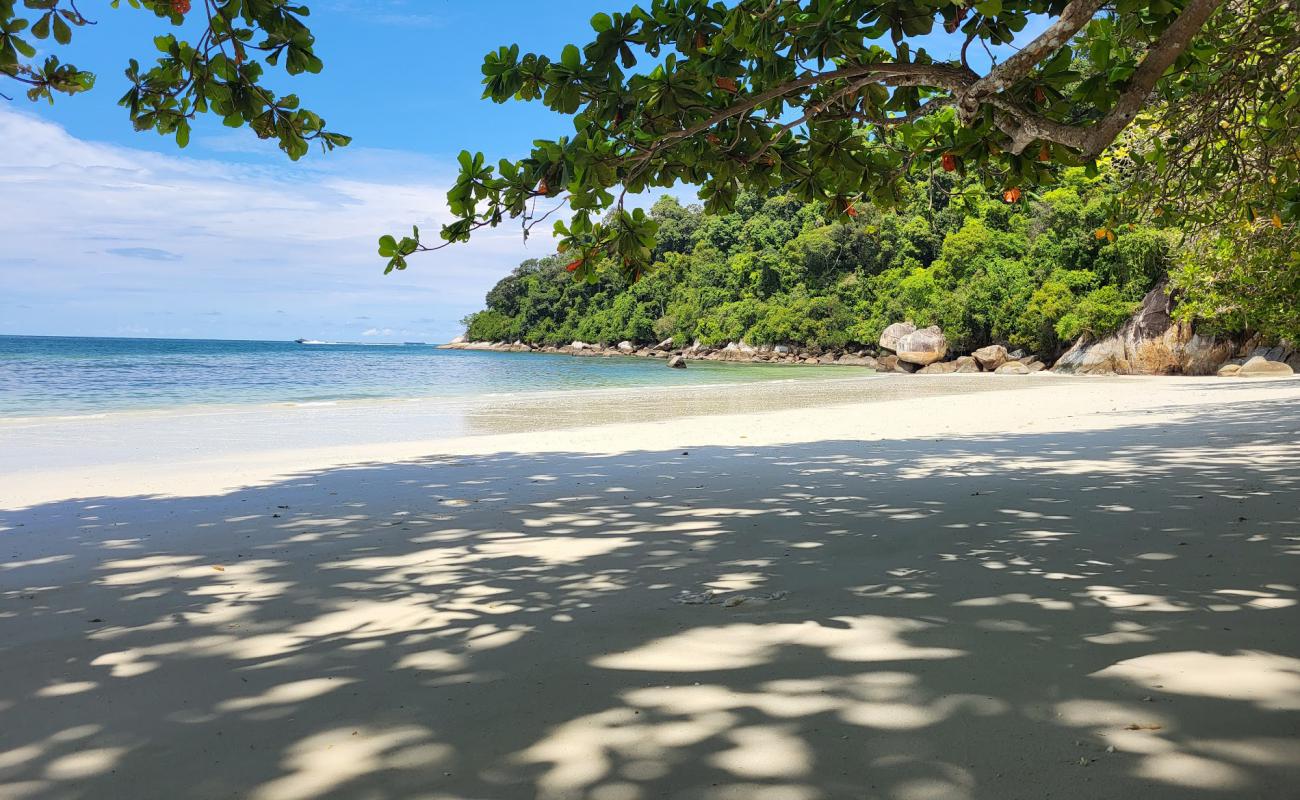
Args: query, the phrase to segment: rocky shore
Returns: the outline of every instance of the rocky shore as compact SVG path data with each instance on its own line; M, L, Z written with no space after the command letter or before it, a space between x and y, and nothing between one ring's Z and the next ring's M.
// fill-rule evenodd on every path
M1254 337L1202 336L1189 324L1171 318L1172 302L1162 284L1151 291L1131 319L1112 335L1091 339L1083 337L1058 358L1042 357L994 344L954 357L939 327L918 328L909 321L894 323L883 330L876 348L826 349L781 344L752 346L742 341L715 348L696 341L688 346L679 346L670 338L652 346L625 341L610 345L577 341L562 346L511 342L467 341L463 336L439 347L446 349L550 353L586 357L630 356L665 359L670 367L683 368L692 360L866 367L881 372L928 374L980 373L1027 374L1047 371L1086 375L1218 375L1222 377L1281 377L1300 371L1300 347L1284 342L1266 343Z
M605 357L626 356L665 359L672 367L690 361L708 361L800 364L830 366L863 367L881 372L936 374L988 372L1022 374L1045 371L1048 365L1036 356L994 345L945 361L948 346L939 328L918 329L910 323L899 323L887 329L878 348L862 348L845 350L808 348L789 345L750 345L744 342L733 342L721 347L709 347L697 342L685 347L677 347L671 339L652 346L638 345L628 341L607 345L577 341L561 346L542 346L521 342L485 342L467 341L462 337L440 346L444 349L561 354L582 357Z

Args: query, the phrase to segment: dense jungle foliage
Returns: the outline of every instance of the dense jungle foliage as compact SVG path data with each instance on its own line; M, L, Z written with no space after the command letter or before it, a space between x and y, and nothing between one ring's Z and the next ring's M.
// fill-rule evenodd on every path
M906 186L907 204L895 213L861 206L847 222L832 221L822 205L801 202L786 194L742 194L733 213L710 216L667 195L655 202L650 215L660 226L653 268L631 283L617 270L602 271L593 282L574 281L561 255L526 261L487 294L487 308L465 319L469 339L554 344L574 341L654 343L671 336L679 346L696 340L711 346L742 340L752 345L785 343L826 349L875 344L883 327L902 320L941 326L956 352L998 342L1049 356L1083 334L1100 335L1118 328L1144 294L1172 269L1179 244L1175 233L1142 226L1107 227L1117 190L1109 176L1088 177L1083 169L1070 169L1058 187L1012 202L990 198L987 192L944 173Z

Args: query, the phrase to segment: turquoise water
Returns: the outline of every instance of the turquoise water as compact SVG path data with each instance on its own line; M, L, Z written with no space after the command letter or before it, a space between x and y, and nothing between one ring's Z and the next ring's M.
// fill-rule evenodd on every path
M50 416L214 404L303 403L345 400L424 397L464 399L475 396L632 387L658 387L848 376L842 368L692 362L687 370L668 370L662 360L635 358L579 358L556 355L439 350L430 345L297 344L289 342L0 336L0 417Z

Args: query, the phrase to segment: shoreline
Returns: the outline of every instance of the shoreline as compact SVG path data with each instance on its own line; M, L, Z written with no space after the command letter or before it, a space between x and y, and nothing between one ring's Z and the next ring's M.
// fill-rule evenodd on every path
M318 465L412 457L444 448L551 438L598 429L618 436L623 427L680 425L692 428L742 420L762 426L772 413L798 414L845 406L860 406L866 414L877 406L942 397L956 397L1078 381L1066 376L965 376L963 380L872 374L731 383L585 389L446 400L397 399L297 406L282 404L224 406L216 409L131 412L65 419L35 418L7 425L0 421L0 471L8 476L0 507L23 498L50 498L69 485L88 495L123 482L141 490L202 484L205 469L220 475L222 489L236 486L241 476L278 474L285 469L308 469Z
M7 477L0 508L20 508L62 498L147 494L219 494L305 471L359 463L403 462L433 454L550 451L569 446L600 453L652 448L670 438L679 445L764 443L785 444L831 437L868 441L928 435L968 435L1018 429L1016 415L1042 415L1052 420L1097 413L1098 407L1124 403L1130 413L1157 413L1160 399L1183 394L1205 401L1242 384L1199 378L1132 376L1110 378L1051 375L1008 376L984 373L961 376L872 375L854 378L646 389L581 390L603 394L602 402L573 404L574 393L541 404L529 396L513 396L496 403L477 403L472 411L450 415L445 407L403 401L300 408L258 407L209 416L168 415L74 420L22 428L0 426L6 446L0 453L0 469ZM1252 381L1259 397L1300 388L1300 378Z

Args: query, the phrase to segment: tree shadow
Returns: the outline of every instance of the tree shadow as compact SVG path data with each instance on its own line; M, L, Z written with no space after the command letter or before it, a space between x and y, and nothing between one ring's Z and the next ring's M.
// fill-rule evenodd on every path
M1113 797L1180 798L1293 797L1300 782L1297 558L1300 554L1300 407L1255 401L1226 412L1188 409L1181 421L1096 431L620 453L508 453L329 469L213 498L87 498L0 515L0 795L9 798L404 798L724 799ZM684 604L674 598L707 590L748 602Z

